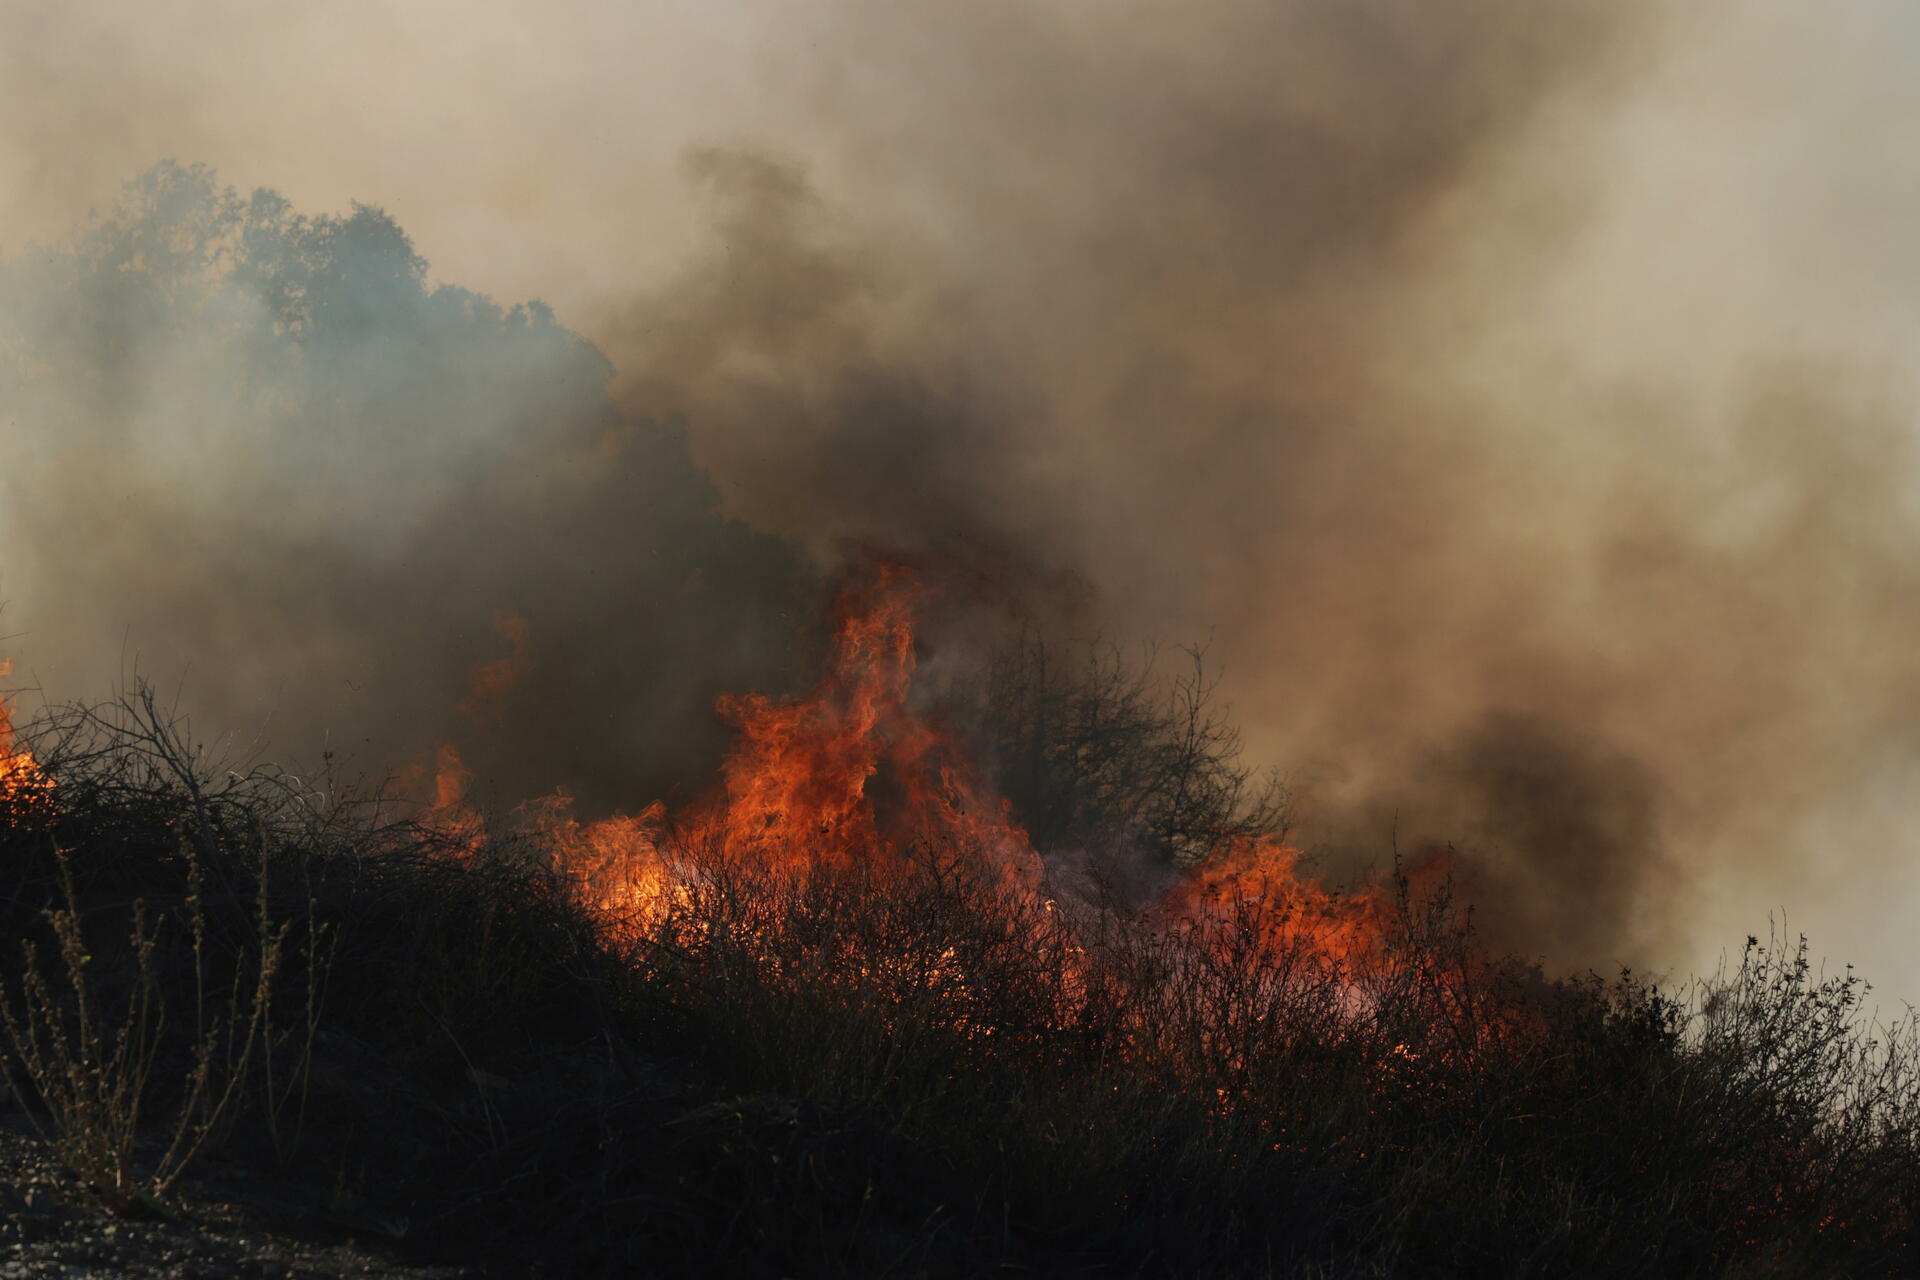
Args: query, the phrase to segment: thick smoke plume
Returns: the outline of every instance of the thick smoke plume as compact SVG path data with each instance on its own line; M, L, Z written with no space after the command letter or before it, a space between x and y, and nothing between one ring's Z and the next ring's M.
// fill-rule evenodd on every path
M8 97L3 162L14 221L45 239L158 153L200 159L324 209L353 194L390 209L301 224L282 206L245 205L160 299L121 298L142 206L92 222L77 256L9 243L6 586L19 656L72 692L131 644L158 673L193 659L192 691L231 723L275 709L283 743L319 729L412 751L458 717L500 716L519 757L469 761L478 775L570 784L606 804L711 766L711 692L797 679L817 581L849 539L935 556L997 585L996 605L1063 636L1205 638L1257 759L1290 772L1304 835L1336 866L1454 840L1490 926L1555 962L1693 961L1779 902L1865 963L1920 966L1877 933L1901 890L1918 682L1908 643L1920 599L1911 423L1912 164L1873 142L1918 105L1904 68L1920 34L1902 10L1791 5L1717 17L1667 4L1297 3L743 7L702 19L609 7L353 10L365 42L193 4L207 47L166 62L136 33L46 11L7 17ZM562 324L427 283L403 224L451 282L554 299ZM512 673L517 633L531 658L496 700L473 697L474 669ZM288 296L254 251L298 258L307 293ZM63 57L98 67L82 101L59 78Z
M239 749L339 753L364 770L433 759L440 743L475 743L466 765L514 801L564 784L592 804L615 804L629 788L695 786L714 767L722 741L710 703L727 686L786 683L796 619L812 606L808 575L779 541L718 515L716 492L670 426L621 418L606 398L606 359L537 303L506 310L457 287L432 285L404 232L377 209L307 219L269 191L243 199L202 170L163 164L132 184L113 213L90 226L76 249L29 253L2 274L6 395L20 429L7 479L9 569L24 606L20 650L70 681L182 675L186 701Z

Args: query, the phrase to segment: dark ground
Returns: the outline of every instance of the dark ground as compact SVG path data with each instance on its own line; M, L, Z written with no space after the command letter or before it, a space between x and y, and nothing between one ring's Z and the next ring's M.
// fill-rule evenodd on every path
M408 1223L365 1210L342 1210L329 1221L313 1214L290 1189L276 1187L253 1171L228 1174L212 1166L186 1190L172 1219L117 1217L106 1212L41 1143L19 1130L20 1116L14 1109L0 1123L0 1280L169 1277L184 1280L317 1280L335 1277L392 1277L410 1280L454 1280L478 1274L463 1267L406 1265L381 1240L403 1236Z

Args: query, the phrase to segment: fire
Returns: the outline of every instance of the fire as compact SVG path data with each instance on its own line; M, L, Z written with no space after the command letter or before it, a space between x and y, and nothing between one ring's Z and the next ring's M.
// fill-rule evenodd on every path
M1163 915L1201 925L1251 920L1269 950L1308 948L1359 971L1384 963L1401 906L1400 892L1421 898L1452 873L1448 860L1439 854L1425 857L1405 869L1406 885L1376 878L1350 890L1332 890L1301 870L1302 853L1278 838L1237 838L1215 849L1196 871L1173 890L1162 905Z
M467 799L473 776L453 744L442 744L437 751L432 785L433 797L427 812L425 825L441 838L455 857L470 858L478 853L486 841L485 821Z
M37 764L31 752L17 746L10 704L4 696L0 696L0 807L16 811L46 807L51 801L54 780ZM11 662L0 659L0 679L11 673Z
M785 704L754 694L721 698L718 710L739 730L740 740L726 761L720 790L688 815L688 827L703 841L769 865L839 869L882 866L919 848L981 857L1008 883L1038 884L1041 863L1005 800L985 788L954 733L911 706L909 694L915 668L914 615L920 590L910 568L884 562L869 582L843 593L836 605L836 638L829 676L807 697Z
M583 822L565 789L519 808L513 833L539 845L574 884L580 899L614 930L625 928L670 904L698 861L721 862L773 875L857 872L885 883L928 856L964 859L990 883L1054 916L1041 859L1007 802L983 781L957 731L914 702L915 622L926 591L912 565L885 559L840 594L833 608L834 637L827 673L808 694L784 701L756 693L723 696L715 709L738 733L713 790L676 812L655 801L636 813ZM1240 905L1257 900L1265 946L1310 947L1332 960L1360 967L1382 956L1396 906L1393 886L1376 882L1350 893L1329 890L1301 871L1301 853L1280 841L1239 839L1222 844L1164 900L1158 915L1201 932L1239 916ZM462 851L477 851L488 836L466 795L472 777L450 745L438 757L428 821ZM524 619L499 628L513 646L513 658L472 672L476 704L520 678L533 662Z
M478 721L498 721L510 694L532 667L532 655L528 619L518 615L502 615L495 618L495 630L509 645L509 655L473 665L468 672L468 692L458 705L462 712Z
M675 814L656 801L638 813L585 823L574 817L572 797L562 791L525 806L517 814L520 830L539 841L580 887L581 898L610 921L628 921L669 901L677 851L772 872L838 871L897 873L916 852L935 851L977 859L1002 885L1038 889L1041 863L1006 801L984 786L955 733L911 704L918 583L907 565L885 561L867 581L843 593L835 605L835 639L828 674L807 696L785 702L754 694L722 697L716 709L739 733L714 791ZM458 819L466 813L463 782L443 764L434 818Z
M562 790L522 807L518 814L522 826L572 879L580 900L611 928L650 917L669 901L671 883L662 849L666 819L664 806L656 802L637 815L621 815L585 824L574 817L572 795Z

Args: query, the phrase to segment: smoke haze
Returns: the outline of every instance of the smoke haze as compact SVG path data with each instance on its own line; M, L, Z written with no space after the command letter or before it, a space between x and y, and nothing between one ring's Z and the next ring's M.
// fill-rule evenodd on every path
M12 367L1 589L13 651L57 694L97 689L129 644L230 723L277 714L276 743L327 733L413 753L454 719L474 665L509 659L518 617L533 659L499 712L541 786L565 780L599 803L643 801L626 789L693 784L718 748L705 708L720 687L790 687L807 667L800 625L848 538L937 555L990 577L1060 630L1176 640L1208 636L1255 758L1292 776L1308 838L1337 862L1448 839L1464 845L1487 914L1552 962L1696 964L1784 902L1818 945L1920 993L1920 958L1902 939L1913 876L1918 503L1911 457L1920 155L1905 143L1920 30L1905 6L1791 4L1711 15L1669 4L1404 3L539 6L351 3L301 15L210 3L0 8L0 198ZM110 252L138 227L118 188L164 155L288 197L221 232L299 259L300 298L274 293L276 275L190 263L138 312ZM515 313L448 285L555 306Z

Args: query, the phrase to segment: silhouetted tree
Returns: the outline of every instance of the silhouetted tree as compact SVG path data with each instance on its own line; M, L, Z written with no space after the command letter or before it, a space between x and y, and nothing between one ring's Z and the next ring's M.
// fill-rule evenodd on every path
M1133 661L1118 647L1094 645L1065 653L1030 632L1000 651L992 665L981 729L997 764L1000 784L1039 848L1143 847L1171 863L1192 864L1229 839L1283 834L1287 825L1286 796L1278 777L1257 774L1242 762L1240 736L1217 698L1217 679L1206 669L1204 649L1181 649L1182 665L1169 674L1151 651Z

